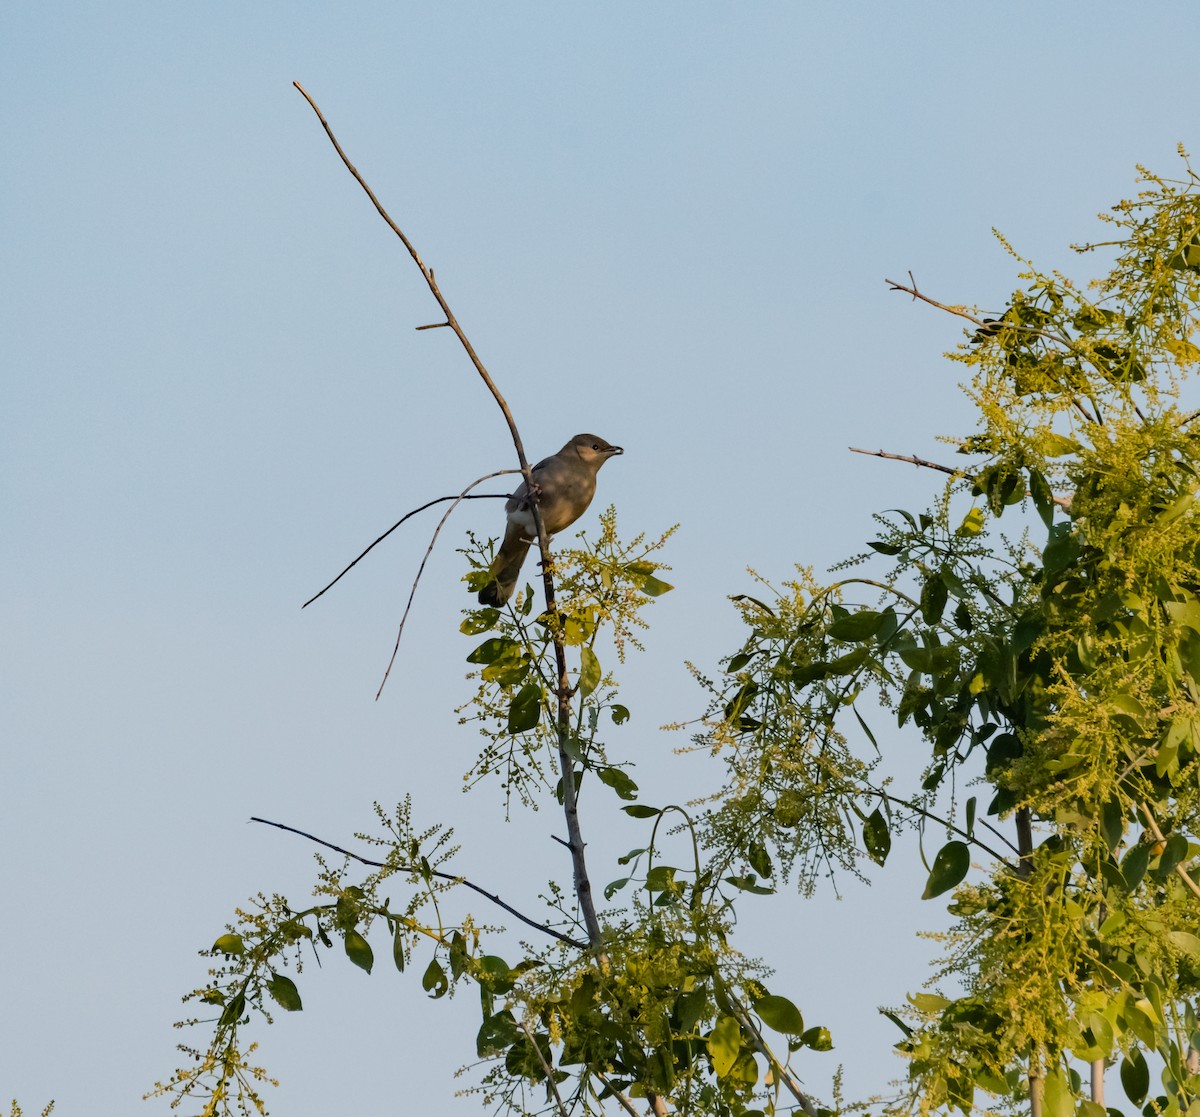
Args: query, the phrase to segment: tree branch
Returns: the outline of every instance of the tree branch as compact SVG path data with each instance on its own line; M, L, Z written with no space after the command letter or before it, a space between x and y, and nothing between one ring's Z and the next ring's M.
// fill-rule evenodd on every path
M1019 868L997 851L966 831L959 828L948 820L933 813L908 800L903 799L878 789L869 789L871 793L890 803L902 806L937 824L941 825L964 839L970 844L976 846L986 852L1015 873Z
M592 1068L591 1073L602 1083L611 1096L615 1098L624 1110L632 1117L641 1117L626 1096L614 1086L604 1073Z
M1139 805L1147 823L1148 827L1154 835L1157 841L1165 844L1166 840L1153 815L1149 808L1148 804L1143 803ZM1185 870L1182 864L1176 863L1175 870L1186 885L1196 896L1200 897L1200 887Z
M587 949L587 944L557 931L551 927L526 916L505 902L497 895L489 892L462 876L437 870L429 869L430 875L464 886L480 895L504 910L523 923L565 944L580 950ZM370 859L289 825L254 816L249 821L266 825L304 837L317 844L342 854L366 866L376 868L389 868L387 863ZM393 867L400 871L420 873L424 871L408 865L399 864Z
M557 1108L562 1117L570 1117L569 1111L565 1105L555 1082L553 1069L544 1056L527 1021L523 1018L520 1025L535 1053L544 1071L549 1089L553 1094Z
M512 494L469 494L470 489L481 482L501 475L516 473L520 471L510 469L495 472L474 482L456 496L452 495L434 499L409 512L376 539L342 570L334 579L301 606L305 608L327 592L376 546L383 541L408 519L438 503L453 500L457 503L463 500L488 499L509 499Z
M904 455L887 452L881 450L875 451L852 447L847 447L851 452L886 459L901 461L920 467L928 468L973 482L977 479L975 475L964 470L950 467L920 458L914 455ZM1072 504L1071 497L1052 496L1053 502L1069 513Z
M376 210L406 248L445 316L445 324L453 331L502 412L509 429L530 497L530 505L541 554L547 612L554 617L554 589L546 534L530 466L511 410L459 324L435 279L433 269L426 266L413 245L391 217L346 155L317 104L298 82L293 83L313 110L340 159L371 201ZM570 688L561 629L554 629L553 634L559 679L557 728L564 811L570 842L575 890L591 944L602 964L606 957L602 949L602 935L591 891L577 811L572 761L567 750L570 734Z
M808 1117L818 1117L818 1109L814 1102L802 1089L789 1068L780 1061L767 1044L759 1029L755 1026L746 1005L730 993L730 1000L736 1010L739 1021L750 1034L754 1044L767 1061L777 1076L804 1110Z

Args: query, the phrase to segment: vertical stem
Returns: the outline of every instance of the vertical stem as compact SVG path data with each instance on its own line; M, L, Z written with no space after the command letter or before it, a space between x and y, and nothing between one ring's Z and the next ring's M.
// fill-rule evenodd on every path
M1090 1097L1093 1102L1101 1106L1105 1106L1104 1085L1105 1059L1101 1057L1092 1061L1090 1065Z
M1044 1076L1040 1067L1035 1068L1032 1063L1028 1076L1030 1099L1030 1117L1042 1117L1043 1113L1044 1091Z
M1015 822L1020 860L1021 876L1027 878L1032 871L1032 855L1033 851L1031 814L1029 808L1023 807L1016 812Z

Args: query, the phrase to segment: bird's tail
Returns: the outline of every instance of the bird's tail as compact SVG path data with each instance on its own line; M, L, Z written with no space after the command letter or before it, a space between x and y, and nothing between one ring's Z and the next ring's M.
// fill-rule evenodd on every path
M503 542L490 567L492 578L478 594L478 600L481 605L499 608L510 599L516 587L522 566L528 552L531 542L520 529L510 526Z

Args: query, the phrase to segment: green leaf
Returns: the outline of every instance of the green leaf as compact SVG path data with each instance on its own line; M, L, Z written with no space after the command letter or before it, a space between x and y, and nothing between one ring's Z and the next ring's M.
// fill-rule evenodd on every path
M764 846L754 842L750 842L747 852L747 858L751 867L761 877L773 877L773 866L769 855Z
M891 848L891 838L886 818L878 806L865 820L863 828L863 842L869 857L878 865L884 865Z
M272 971L271 976L267 983L267 990L274 1000L283 1008L288 1011L302 1011L302 1002L296 986L292 980L286 976Z
M1047 529L1053 524L1055 506L1052 492L1048 483L1045 478L1039 471L1031 469L1029 479L1029 489L1036 509Z
M618 704L613 704L610 708L610 713L614 724L621 725L628 721L630 717L630 711L624 705Z
M974 506L968 513L956 531L956 535L963 537L971 537L979 535L984 529L985 520L983 509Z
M733 1068L741 1049L741 1032L739 1022L733 1016L723 1016L709 1034L706 1041L707 1048L715 1072L720 1079L726 1077Z
M405 957L405 943L403 938L401 925L397 923L393 937L393 960L398 971L402 973L404 972L406 962Z
M444 969L435 957L430 962L422 978L422 988L430 994L432 999L438 999L445 995L449 988L449 983Z
M601 668L597 657L591 648L584 646L580 650L581 664L578 680L579 691L582 697L586 697L595 691L601 680Z
M803 1017L799 1009L786 997L774 995L766 995L753 1000L753 1007L764 1022L776 1032L799 1036L805 1032Z
M1046 432L1041 439L1041 450L1045 457L1060 457L1078 453L1081 446L1075 441L1067 437L1051 432Z
M1174 948L1189 956L1194 961L1200 961L1200 937L1190 932L1178 930L1166 932L1165 937L1167 942Z
M1075 1109L1075 1099L1069 1084L1064 1078L1060 1070L1056 1068L1047 1073L1044 1080L1044 1106L1043 1111L1044 1117L1074 1117Z
M928 576L922 588L920 599L922 616L926 624L933 625L940 622L948 600L948 590L940 571L935 571Z
M370 974L373 965L373 951L366 939L354 928L350 928L345 931L344 944L347 957L355 964Z
M245 946L241 935L229 933L218 937L211 950L233 956L239 956L245 954Z
M601 782L613 789L622 800L634 800L638 789L636 783L621 769L609 766L597 769L597 775Z
M969 848L965 842L955 840L949 842L939 850L936 856L921 899L931 899L953 888L965 878L970 864Z
M520 652L521 648L520 644L510 638L504 637L493 637L486 640L474 649L466 658L467 662L479 664L491 664L507 653L514 652Z
M511 1012L506 1009L485 1018L477 1034L477 1053L481 1058L496 1054L508 1048L520 1038L521 1032Z
M1194 631L1200 632L1200 601L1193 599L1185 601L1164 601L1163 606L1175 625L1188 628Z
M771 887L758 884L756 875L751 873L746 875L734 875L723 878L725 882L743 891L758 895L772 895L775 890Z
M1145 875L1152 850L1149 844L1142 842L1138 842L1130 848L1121 861L1121 872L1128 888L1132 891L1140 884Z
M218 1027L228 1027L240 1020L245 1011L245 996L243 992L238 992L226 1005L218 1022Z
M479 610L471 611L460 625L460 631L466 635L476 635L489 630L494 626L500 615L500 609L488 607Z
M542 710L542 690L540 684L531 682L525 684L513 698L508 711L508 732L515 735L533 729L539 722Z
M634 804L621 809L627 814L635 818L645 818L656 817L662 813L661 809L649 806L645 804Z
M825 1051L832 1050L833 1046L830 1034L827 1028L820 1026L815 1026L806 1030L801 1036L801 1043L815 1051Z
M1124 836L1125 820L1123 807L1118 800L1111 800L1104 804L1101 810L1100 828L1102 836L1110 852L1114 852Z
M606 885L603 891L606 900L610 900L616 893L627 885L631 878L628 877L615 880Z
M834 639L856 643L869 639L875 635L883 621L883 614L872 610L864 609L833 621L827 629L828 636Z
M1133 1048L1122 1061L1120 1067L1120 1079L1126 1095L1133 1104L1140 1105L1145 1098L1150 1084L1149 1068L1139 1048Z
M631 580L642 592L651 597L661 596L674 588L671 584L661 580L649 573L642 573L634 568L638 564L631 564L627 569L631 575Z

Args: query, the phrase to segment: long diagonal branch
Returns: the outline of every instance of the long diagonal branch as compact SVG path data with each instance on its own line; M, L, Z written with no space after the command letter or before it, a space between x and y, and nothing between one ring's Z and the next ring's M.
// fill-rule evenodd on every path
M528 917L501 899L498 895L489 892L462 876L433 869L428 869L431 876L461 885L477 893L525 924L565 944L580 950L587 949L587 944L564 934L545 924ZM249 821L270 826L305 838L319 845L344 855L366 866L374 868L388 868L386 863L368 858L292 826L258 817L252 817ZM413 866L396 865L398 871L425 872Z
M436 282L433 269L425 265L415 247L392 218L346 155L319 107L298 81L293 83L313 110L340 159L368 197L381 217L400 240L417 266L445 317L444 325L453 331L502 412L509 429L530 497L530 505L541 554L547 613L555 617L553 582L548 542L532 473L515 420L509 407L463 330ZM591 945L602 965L606 959L585 859L585 849L578 817L574 780L574 763L569 754L571 693L561 626L554 625L553 632L558 680L557 694L558 714L556 723L564 812L572 860L575 891Z

